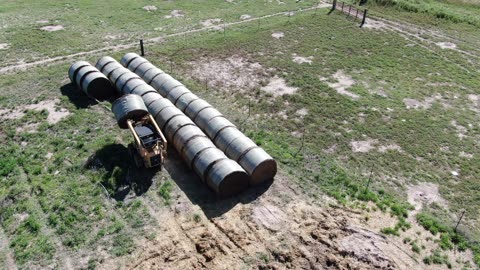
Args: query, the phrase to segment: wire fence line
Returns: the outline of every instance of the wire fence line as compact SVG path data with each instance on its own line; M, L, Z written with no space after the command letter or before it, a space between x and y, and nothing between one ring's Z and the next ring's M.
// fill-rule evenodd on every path
M363 8L363 9L357 6L343 2L344 1L337 2L337 0L332 1L332 7L329 13L327 14L331 14L333 11L337 10L343 13L347 13L347 18L349 17L353 17L356 22L357 19L361 19L360 27L361 27L365 24L367 15L367 9Z
M163 42L166 39L185 36L187 35L214 30L214 31L223 30L226 34L226 28L258 21L258 27L260 27L260 22L270 18L284 16L288 16L288 22L292 16L299 13L303 13L329 7L331 5L325 2L320 2L319 4L306 8L286 11L278 12L257 17L231 22L225 22L220 25L214 25L197 28L159 36L142 40L143 45ZM42 59L26 63L22 62L18 62L14 64L8 65L0 68L0 74L2 74L18 70L24 70L35 67L48 64L66 62L76 58L85 57L120 51L129 49L138 48L139 44L137 39L136 41L123 44L114 45L92 50L54 57L46 57Z

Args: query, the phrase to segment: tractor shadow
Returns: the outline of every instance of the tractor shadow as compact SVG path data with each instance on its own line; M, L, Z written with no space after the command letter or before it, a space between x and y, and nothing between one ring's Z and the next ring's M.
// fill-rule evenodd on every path
M251 187L239 194L228 198L223 198L219 197L193 172L181 158L177 151L170 144L169 147L168 156L165 162L164 167L170 176L177 185L187 196L192 203L199 206L208 218L214 218L222 215L227 212L239 203L247 204L255 200L268 190L273 181L268 182L257 186Z
M84 166L85 169L92 170L103 171L100 182L109 195L111 197L118 201L124 201L134 194L136 196L140 196L149 190L152 184L154 177L158 170L158 169L137 168L134 163L133 158L130 154L128 148L121 144L109 144L98 150L91 156L88 159Z

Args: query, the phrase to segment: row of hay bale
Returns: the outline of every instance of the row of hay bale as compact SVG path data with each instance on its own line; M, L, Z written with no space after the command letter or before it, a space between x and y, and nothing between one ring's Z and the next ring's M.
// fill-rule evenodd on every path
M78 61L72 65L69 69L68 74L71 82L81 89L89 96L96 99L101 100L105 100L110 98L115 95L115 90L106 76L102 73L96 68L89 63L85 61Z
M277 171L277 165L274 159L245 135L232 123L222 114L207 102L194 94L186 87L181 83L154 65L144 58L134 53L127 53L121 60L121 64L133 72L151 86L178 108L178 113L185 113L200 129L204 131L217 147L226 154L226 156L239 163L246 171L250 177L250 184L255 185L274 178Z
M140 108L143 106L136 106L140 97L150 113L154 118L169 142L173 145L190 168L192 168L201 179L220 196L230 196L238 193L246 189L249 183L249 177L245 170L234 161L230 159L212 143L210 139L197 127L193 121L177 108L167 99L162 97L156 90L137 75L124 67L114 59L110 57L103 57L97 62L96 67L113 83L121 95L128 95L121 99L131 103L131 105L118 105L119 111L130 106L130 109ZM117 119L121 127L123 122L121 115L126 114L119 113Z

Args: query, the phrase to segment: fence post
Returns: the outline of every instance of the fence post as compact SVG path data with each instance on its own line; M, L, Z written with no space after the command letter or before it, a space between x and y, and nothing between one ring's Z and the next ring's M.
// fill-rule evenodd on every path
M350 15L352 5L349 5L349 9L347 15L348 18Z
M337 2L337 0L333 0L332 8L331 9L328 13L328 15L332 13L336 8Z
M358 15L358 7L356 10L355 21L357 19Z
M454 232L457 232L457 229L466 211L467 210L463 210L463 211L455 227Z
M144 54L144 48L143 39L140 39L140 43L141 55L143 58Z
M363 18L360 26L361 27L365 24L367 13L367 9L365 9L363 14Z
M342 2L341 12L342 11L343 13L344 7L344 2Z

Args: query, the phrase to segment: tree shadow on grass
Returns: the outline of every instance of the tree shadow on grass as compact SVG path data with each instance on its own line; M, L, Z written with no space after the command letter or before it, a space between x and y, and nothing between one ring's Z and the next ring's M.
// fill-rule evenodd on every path
M85 165L85 169L98 170L104 170L101 183L111 197L118 201L124 201L131 190L137 197L148 191L152 184L152 180L158 169L153 168L149 169L136 167L134 161L129 152L128 148L121 144L109 144L98 150L91 156L90 156Z
M177 185L187 196L192 203L198 205L209 219L220 216L227 212L239 203L248 204L256 199L268 190L273 181L267 182L258 186L250 187L246 190L238 195L227 198L220 198L192 171L180 157L176 150L170 144L168 155L164 165L165 169Z

